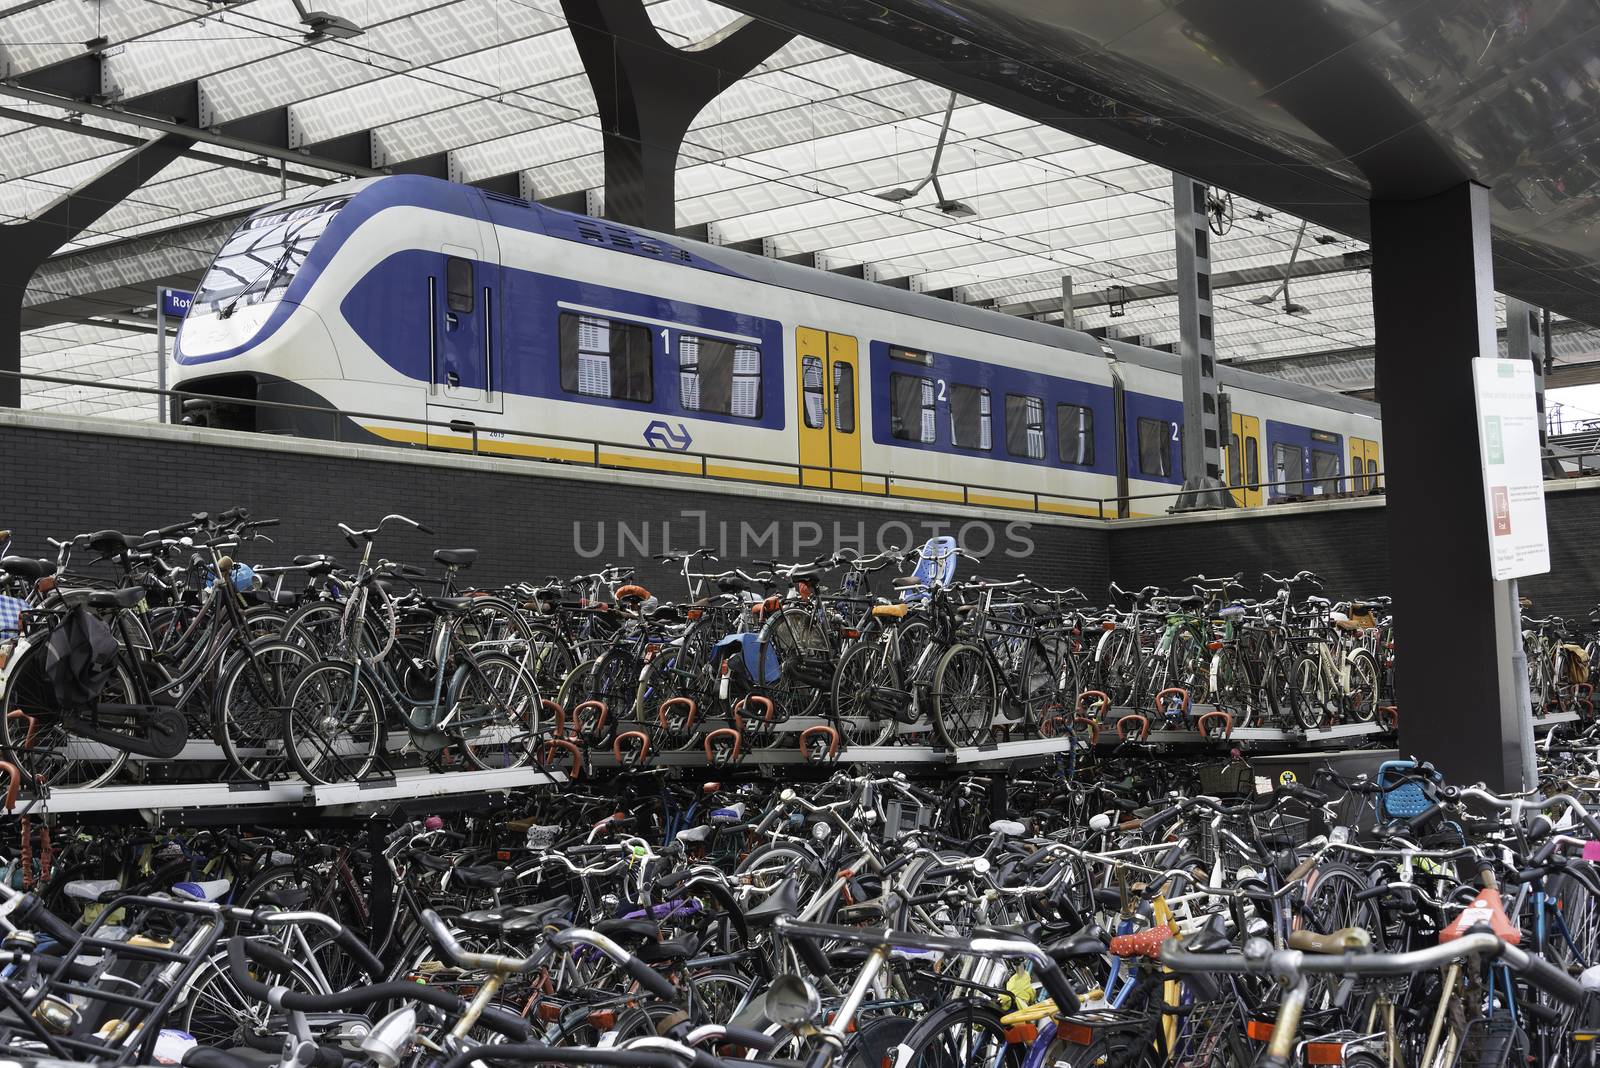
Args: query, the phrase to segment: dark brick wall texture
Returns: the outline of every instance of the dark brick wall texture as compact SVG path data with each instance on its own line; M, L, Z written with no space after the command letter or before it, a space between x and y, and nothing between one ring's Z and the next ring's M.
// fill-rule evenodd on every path
M466 579L483 586L592 572L610 562L635 565L639 580L667 600L683 597L683 578L650 558L653 554L712 545L729 568L761 558L806 559L848 544L869 553L895 545L916 545L936 534L951 534L985 562L960 565L960 573L1007 579L1023 571L1045 582L1102 591L1109 579L1106 530L1032 522L1024 513L1009 521L992 521L934 504L914 510L832 505L745 495L546 477L531 463L528 475L487 470L468 459L448 466L363 459L0 425L0 526L14 530L17 553L54 556L45 539L108 528L138 533L178 521L193 511L245 506L255 518L281 518L281 526L267 530L275 544L256 544L239 555L253 564L286 563L294 553L321 551L353 563L336 523L366 528L391 511L411 516L437 531L432 537L393 525L376 547L382 557L425 564L433 547L473 547L482 555Z
M434 538L400 529L379 543L380 556L421 563L436 546L469 546L483 554L468 578L482 585L592 571L611 561L637 565L639 579L666 598L682 597L682 579L649 558L652 554L711 543L730 567L767 556L792 561L851 544L869 553L887 545L917 544L934 533L952 534L985 560L960 572L1004 579L1022 572L1050 584L1076 584L1098 600L1112 578L1126 587L1150 582L1176 589L1190 573L1221 575L1242 571L1253 585L1264 570L1282 573L1308 568L1322 575L1335 595L1373 595L1388 591L1387 527L1382 507L1105 529L977 518L964 510L931 504L913 511L810 503L757 496L559 478L486 470L469 461L448 466L272 451L31 427L0 426L0 526L16 531L16 552L52 555L45 538L111 527L135 533L176 521L192 511L243 505L258 517L282 518L270 544L242 553L252 563L281 563L296 552L325 551L353 561L335 523L367 526L389 512L405 513L435 528ZM1537 610L1582 618L1600 599L1600 577L1591 531L1600 512L1600 492L1585 489L1547 496L1553 571L1521 582Z

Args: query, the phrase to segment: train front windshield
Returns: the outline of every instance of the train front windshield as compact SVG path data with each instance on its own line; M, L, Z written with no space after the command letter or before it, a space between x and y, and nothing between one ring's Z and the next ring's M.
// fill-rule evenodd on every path
M306 204L282 211L256 216L246 221L228 240L204 277L195 298L195 311L230 313L240 307L279 299L337 212L349 201L349 196Z

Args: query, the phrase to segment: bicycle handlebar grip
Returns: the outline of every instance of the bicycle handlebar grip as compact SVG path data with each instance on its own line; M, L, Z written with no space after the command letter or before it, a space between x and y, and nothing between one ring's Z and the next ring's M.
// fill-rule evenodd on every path
M645 962L630 954L624 966L629 975L642 987L663 1001L675 1004L679 999L679 991L668 979Z
M1324 805L1328 803L1329 799L1326 794L1298 783L1291 782L1280 786L1280 791L1286 795L1298 798L1317 805Z
M1585 992L1581 983L1563 970L1533 953L1523 953L1525 960L1519 967L1513 959L1513 966L1534 986L1574 1007L1581 1005L1585 999ZM1509 951L1506 956L1511 957Z
M341 925L335 936L335 941L348 952L362 970L375 982L382 982L385 971L383 964L367 945L348 928Z
M269 989L251 974L245 957L243 937L236 937L229 939L227 952L229 973L234 983L243 993L256 1000L265 1002L269 995Z
M1034 966L1039 975L1041 983L1057 1007L1058 1013L1069 1016L1077 1014L1081 1006L1076 993L1055 961L1046 956L1042 959L1034 957Z
M1179 815L1181 811L1181 806L1173 806L1161 810L1144 819L1141 823L1141 831L1160 831L1168 823Z
M747 1028L732 1026L724 1027L723 1039L730 1043L768 1053L776 1047L778 1039L763 1032Z
M28 893L20 903L16 911L17 926L27 925L46 934L55 942L71 945L77 941L79 933L76 929L52 913L37 896Z

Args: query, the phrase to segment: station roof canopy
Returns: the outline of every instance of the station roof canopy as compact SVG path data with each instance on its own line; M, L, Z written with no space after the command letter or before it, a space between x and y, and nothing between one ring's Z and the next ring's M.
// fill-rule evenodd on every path
M1596 80L1553 35L1584 39L1600 8L1557 5L1562 18L1476 4L1405 2L1420 24L1387 18L1384 2L1322 13L1333 33L1367 32L1344 53L1276 25L1273 3L1242 2L1262 20L1250 34L1220 32L1201 12L1240 10L1236 3L1035 4L1011 0L729 0L733 6L803 32L704 110L684 142L676 181L679 232L1016 314L1059 320L1063 276L1071 275L1080 326L1158 346L1176 342L1170 165L1228 188L1213 244L1218 357L1329 388L1369 388L1372 329L1363 198L1409 173L1383 146L1435 145L1421 184L1453 174L1451 160L1494 182L1510 279L1531 279L1525 294L1579 318L1600 314L1592 166L1583 160ZM435 174L578 208L602 208L602 138L594 100L558 0L318 0L310 14L291 0L0 0L0 215L22 220L152 136L175 127L196 133L201 143L46 263L28 290L24 370L153 382L149 317L155 284L193 284L238 217L302 187L387 171ZM649 14L667 41L685 47L708 39L740 14L702 0L655 0ZM1398 110L1375 112L1324 76L1351 71L1355 58L1384 63L1390 98L1415 109L1423 129L1396 128ZM115 412L124 401L73 385L30 390L31 404ZM929 188L902 202L879 195L927 176L955 90L939 171L944 211ZM1347 94L1348 123L1331 132L1308 113L1318 92ZM1581 323L1568 323L1559 357L1577 364L1600 349ZM1269 44L1284 44L1275 69L1242 66L1236 51L1262 63ZM1530 63L1543 73L1518 78L1514 63ZM1316 46L1328 68L1310 75Z

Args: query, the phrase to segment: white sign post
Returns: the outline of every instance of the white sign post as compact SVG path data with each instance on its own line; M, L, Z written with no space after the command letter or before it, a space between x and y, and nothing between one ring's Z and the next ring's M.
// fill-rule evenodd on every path
M1531 361L1477 358L1472 361L1493 579L1504 580L1549 572L1550 564L1533 366Z

